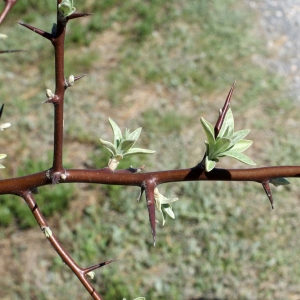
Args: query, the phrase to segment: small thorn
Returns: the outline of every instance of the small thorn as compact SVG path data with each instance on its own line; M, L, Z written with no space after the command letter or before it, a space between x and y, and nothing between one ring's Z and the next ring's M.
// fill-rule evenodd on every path
M1 119L4 108L4 103L3 103L0 109L0 119Z
M26 24L22 22L16 22L19 24L23 26L40 35L49 40L53 39L52 38L52 35L50 34L49 33L37 28L30 25Z
M262 182L262 185L267 195L271 205L272 209L274 209L273 200L273 199L269 183L269 181L264 181L266 182Z
M3 50L5 51L0 51L0 54L5 53L9 53L20 52L27 51L25 50Z
M88 13L75 13L71 14L71 15L67 17L67 20L75 19L76 18L85 17L93 15L94 14Z
M117 260L119 260L119 258L117 258L112 260L106 261L101 263L90 267L85 269L84 272L86 274L94 270L105 266L116 261Z
M87 74L83 74L83 75L76 76L74 77L74 81L76 81L86 76L87 76Z

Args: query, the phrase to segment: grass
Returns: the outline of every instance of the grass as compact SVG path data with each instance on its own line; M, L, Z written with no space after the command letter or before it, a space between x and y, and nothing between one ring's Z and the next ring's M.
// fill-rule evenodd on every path
M69 23L66 45L66 75L89 73L67 92L65 124L66 137L65 150L66 163L75 167L101 168L107 165L108 156L104 149L99 148L99 138L111 141L112 135L107 118L111 117L123 128L143 127L139 146L156 150L158 154L127 159L119 168L146 164L146 171L189 167L197 164L204 154L204 137L199 120L201 115L213 124L233 81L238 79L233 98L232 107L237 129L251 128L250 137L255 143L246 153L259 165L297 164L299 106L284 96L285 81L254 62L253 57L258 56L264 58L268 56L257 32L255 16L239 0L188 1L116 1L89 1L74 4L78 11L94 12L93 16ZM158 223L156 247L152 246L151 235L144 198L136 204L139 188L77 184L43 188L37 198L43 211L49 211L49 222L75 260L84 266L115 258L119 260L97 272L96 286L106 299L131 299L143 295L148 299L248 299L290 299L299 295L298 240L299 216L297 180L291 180L292 184L286 188L274 188L275 210L271 209L262 187L254 183L197 182L169 184L160 187L160 191L167 196L181 198L172 206L177 219L168 219L164 228ZM50 167L48 154L52 148L53 114L51 105L43 105L45 88L54 88L52 49L46 41L16 25L14 21L20 19L50 31L55 15L51 2L42 5L29 0L19 2L0 31L10 36L0 48L11 49L25 48L31 51L1 56L0 94L5 103L3 122L11 122L13 126L2 134L1 151L9 156L2 162L7 168L1 172L3 178L30 173ZM23 230L31 223L29 210L21 203L5 197L1 204L0 220L3 226L1 230L0 256L11 262L9 268L1 268L0 299L89 299L85 291L52 250L45 243L43 236L38 229ZM244 167L232 159L222 159L219 166ZM18 233L23 238L15 243L13 233Z

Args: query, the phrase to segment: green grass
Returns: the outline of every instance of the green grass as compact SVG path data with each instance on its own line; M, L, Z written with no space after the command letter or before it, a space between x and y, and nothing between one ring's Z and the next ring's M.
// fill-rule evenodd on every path
M237 78L232 104L237 129L251 128L249 137L255 144L246 152L258 165L297 164L299 106L284 95L285 81L252 61L254 56L268 57L260 40L255 18L244 4L236 0L188 1L88 1L74 4L78 11L94 12L91 17L69 22L66 39L66 75L89 73L67 91L65 110L65 162L75 167L101 168L107 165L108 155L100 146L99 139L112 140L108 117L116 121L122 129L144 127L138 146L155 150L155 155L125 158L119 168L137 167L146 164L146 171L191 167L196 165L203 156L205 138L199 120L201 115L213 124L232 84ZM97 271L95 286L106 299L133 299L138 296L145 296L147 300L184 299L285 299L299 294L298 241L299 216L297 180L291 180L292 184L286 188L272 188L276 210L271 211L269 202L261 186L255 183L196 182L168 184L160 187L160 192L169 197L179 197L180 201L173 204L176 220L168 219L163 228L158 214L157 245L153 247L150 227L144 198L137 204L138 188L117 186L76 184L41 188L37 200L41 209L56 226L55 232L78 263L84 267L116 257L120 260ZM20 1L0 30L10 36L1 44L1 49L25 49L30 51L1 56L0 94L5 104L3 122L12 122L12 127L1 134L1 152L9 155L2 162L7 168L1 171L2 178L35 172L48 168L48 153L52 150L53 110L52 105L40 103L45 100L44 88L54 88L52 49L48 42L14 23L20 19L50 31L55 17L52 4L38 4L33 1ZM24 238L24 243L36 254L42 255L47 264L37 268L26 277L15 277L20 270L2 270L0 284L0 298L19 299L88 299L88 294L57 256L47 254L33 240ZM23 228L28 227L33 219L25 204L9 196L1 196L0 222L4 225L16 224ZM22 245L11 244L12 250L27 274L25 255L20 249ZM245 167L232 159L222 159L218 166ZM5 242L8 235L18 227L2 228L0 243ZM21 231L25 238L36 231L32 229ZM43 234L36 230L37 237Z

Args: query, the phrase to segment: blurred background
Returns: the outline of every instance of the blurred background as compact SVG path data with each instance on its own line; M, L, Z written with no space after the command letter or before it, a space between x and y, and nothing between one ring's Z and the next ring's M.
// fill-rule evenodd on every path
M202 158L205 150L204 134L199 121L201 116L213 124L233 82L237 81L231 104L237 129L251 129L249 137L255 144L245 153L259 166L300 164L297 152L299 145L299 102L290 87L297 73L296 67L287 75L275 62L284 60L280 52L290 38L279 32L277 38L269 34L276 32L276 26L269 29L268 24L276 24L276 11L263 4L269 1L205 0L126 0L91 0L85 1L73 0L77 11L93 13L90 17L70 21L67 27L65 61L65 76L88 74L67 91L65 109L65 166L69 168L101 168L107 165L109 154L99 145L99 139L112 140L112 134L108 121L109 116L124 130L144 127L137 147L156 150L156 154L125 159L119 168L146 165L146 171L194 167ZM157 243L154 248L144 198L137 204L138 188L87 184L73 184L42 187L36 198L52 229L75 260L84 267L115 258L120 260L96 271L95 287L105 300L128 299L143 296L147 299L197 300L254 299L300 299L299 236L299 189L297 180L291 178L289 187L272 188L275 206L273 211L262 187L257 183L209 182L172 183L160 186L160 192L169 197L179 197L179 201L173 204L176 220L167 219L164 228L160 219L157 228ZM5 107L1 122L11 122L13 126L1 134L1 152L9 156L0 162L7 167L0 172L1 179L34 173L52 167L53 131L53 106L44 103L46 87L54 91L54 71L53 50L50 42L15 23L20 20L50 32L56 18L55 1L19 0L0 29L8 38L0 43L1 50L20 49L27 51L1 55L0 98ZM0 196L0 299L90 299L82 285L62 262L39 229L26 204L15 196ZM247 168L243 164L226 157L218 163L218 167ZM270 1L276 6L280 1Z

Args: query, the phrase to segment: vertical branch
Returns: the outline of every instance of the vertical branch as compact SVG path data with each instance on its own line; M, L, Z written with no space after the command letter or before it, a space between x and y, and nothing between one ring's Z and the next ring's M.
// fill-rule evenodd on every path
M57 12L57 26L55 36L52 40L52 43L54 47L55 55L55 93L56 97L53 102L54 106L54 140L53 163L53 173L64 171L63 164L63 128L64 116L63 112L64 106L64 95L65 91L64 80L64 43L67 20L64 22L59 18ZM57 2L58 4L62 1L58 0Z

